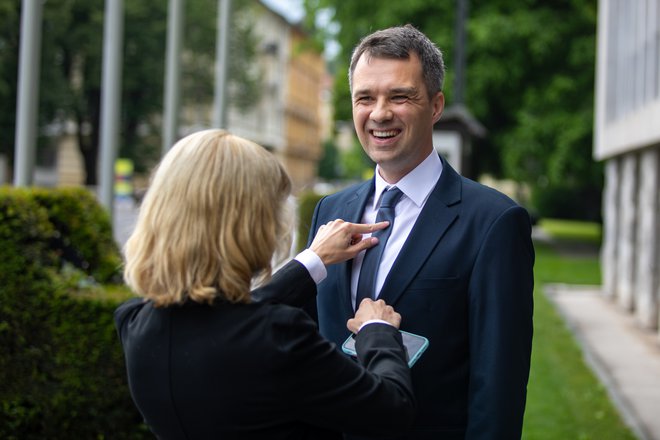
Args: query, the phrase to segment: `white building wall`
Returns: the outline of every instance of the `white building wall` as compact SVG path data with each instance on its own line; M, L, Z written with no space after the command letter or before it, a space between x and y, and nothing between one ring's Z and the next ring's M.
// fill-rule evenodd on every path
M255 7L255 14L243 18L255 21L254 30L261 39L259 62L264 75L263 92L259 101L254 103L253 107L247 111L240 112L235 108L230 108L228 114L228 125L232 132L278 152L283 150L286 146L285 125L285 110L284 105L286 101L285 88L289 55L291 25L282 17L273 11L262 5Z
M659 328L660 282L660 7L660 0L599 0L598 41L594 135L594 159L605 161L605 181L603 214L604 228L601 262L604 294L634 315L640 324L648 328Z
M624 155L621 172L619 201L618 206L620 210L620 225L617 236L617 262L615 268L617 275L616 293L619 303L624 309L632 311L635 305L634 291L635 287L634 283L636 247L637 189L637 159L635 153Z
M660 266L658 242L660 230L657 226L660 221L660 210L658 205L660 190L660 149L648 149L641 154L640 158L639 187L637 229L638 230L636 248L638 252L635 282L636 301L638 305L636 312L637 318L644 327L654 327L658 321L658 301L657 290Z
M609 298L616 298L617 275L616 264L618 252L617 241L619 222L619 196L620 182L619 159L610 159L605 164L605 182L603 194L603 237L601 249L602 292Z

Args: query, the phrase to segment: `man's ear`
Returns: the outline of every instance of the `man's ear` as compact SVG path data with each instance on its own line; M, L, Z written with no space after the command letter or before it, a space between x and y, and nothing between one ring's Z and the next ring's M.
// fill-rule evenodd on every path
M444 109L444 105L445 101L444 95L441 91L436 93L433 97L431 102L432 106L433 116L433 121L434 125L439 119Z

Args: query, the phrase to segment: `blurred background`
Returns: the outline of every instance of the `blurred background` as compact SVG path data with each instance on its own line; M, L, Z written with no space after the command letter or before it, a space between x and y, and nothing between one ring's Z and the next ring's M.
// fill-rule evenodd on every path
M299 209L297 247L304 246L311 211L319 197L371 176L374 166L363 152L353 131L347 73L351 50L362 36L381 28L410 23L428 35L444 53L447 70L445 85L446 108L434 131L434 146L461 174L505 192L528 209L533 220L537 261L534 353L524 439L589 439L660 438L660 427L652 411L660 407L660 349L658 332L660 285L660 0L412 0L386 3L372 0L22 0L0 0L0 120L1 248L13 265L3 271L0 324L0 438L150 438L128 398L118 344L105 315L130 294L121 283L119 250L130 232L153 166L174 142L193 131L218 126L259 143L277 156L290 172ZM644 342L644 355L628 357L618 350L612 355L649 368L636 375L644 404L624 389L617 367L597 350L604 341L579 332L595 304L615 313L603 325L614 327L618 322ZM70 346L64 327L83 325L77 307L85 308L85 328L105 329L77 348ZM111 255L110 262L94 262L98 254ZM44 218L34 220L31 213L45 208ZM115 264L104 276L94 269ZM590 298L587 302L564 301L560 298ZM108 383L115 394L108 399Z

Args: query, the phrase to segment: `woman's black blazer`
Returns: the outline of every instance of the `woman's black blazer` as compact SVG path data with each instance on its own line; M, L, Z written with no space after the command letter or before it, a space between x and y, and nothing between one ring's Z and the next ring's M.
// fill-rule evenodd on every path
M316 286L305 268L294 260L276 274L270 284L254 292L255 301L250 304L217 303L211 306L189 302L181 306L155 308L151 302L136 298L121 305L115 312L115 320L125 356L131 396L150 429L161 439L312 439L335 438L337 432L377 435L393 434L404 431L412 422L414 406L410 376L398 330L385 324L370 324L357 334L358 363L341 353L336 346L321 337L313 320L303 310L281 302L296 305L307 303L316 293Z

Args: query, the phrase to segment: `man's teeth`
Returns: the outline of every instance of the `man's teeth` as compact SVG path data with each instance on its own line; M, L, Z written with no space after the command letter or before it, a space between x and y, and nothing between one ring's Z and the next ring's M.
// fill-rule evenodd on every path
M396 135L398 131L394 130L389 130L391 131L373 131L373 135L376 137L391 137Z

